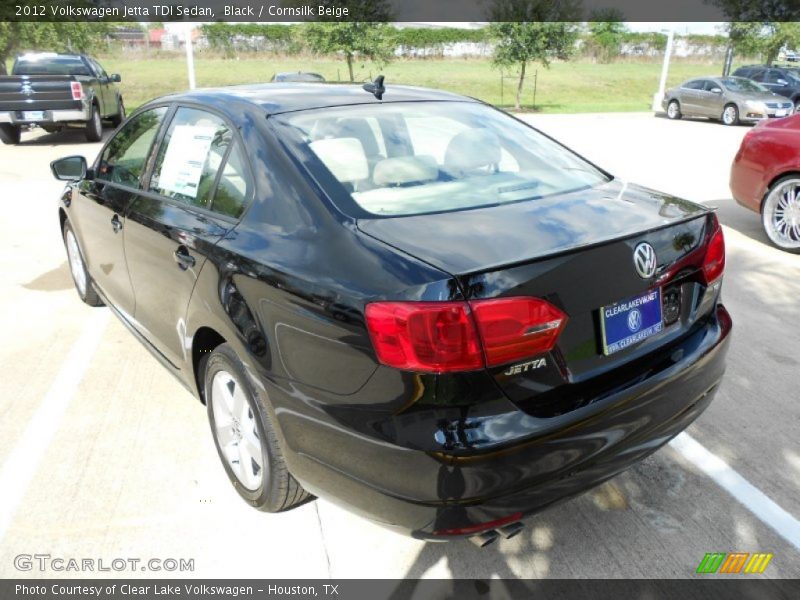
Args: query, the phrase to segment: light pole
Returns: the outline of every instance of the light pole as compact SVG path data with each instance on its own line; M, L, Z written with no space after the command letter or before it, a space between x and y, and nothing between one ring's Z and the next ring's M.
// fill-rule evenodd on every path
M674 36L674 32L671 28L667 30L662 30L662 33L667 33L667 40L661 74L659 87L658 91L654 94L653 99L652 109L655 113L661 110L661 103L664 96L666 83L668 72L670 59L672 51Z
M186 55L188 73L189 85L190 90L194 90L196 86L193 53L192 33L193 27L191 23L186 23L184 29L184 35Z

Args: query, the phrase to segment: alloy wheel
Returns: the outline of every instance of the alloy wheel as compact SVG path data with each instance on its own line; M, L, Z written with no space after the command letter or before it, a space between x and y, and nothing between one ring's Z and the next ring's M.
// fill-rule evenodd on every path
M66 233L66 245L70 269L74 282L82 298L86 296L87 286L87 277L85 269L78 245L74 234L70 228Z
M679 108L677 102L671 101L668 106L667 113L669 118L673 119L677 118L679 112Z
M736 123L738 116L738 112L735 106L730 105L725 108L723 114L723 122L727 125L732 125Z
M223 370L216 373L212 381L210 400L214 418L214 434L224 457L228 465L242 486L251 491L255 491L261 487L264 476L265 463L262 450L262 443L256 421L257 417L250 405L243 387L229 372Z
M800 250L800 179L792 178L780 183L772 189L765 200L762 215L762 220L765 231L772 242L780 248L791 250Z

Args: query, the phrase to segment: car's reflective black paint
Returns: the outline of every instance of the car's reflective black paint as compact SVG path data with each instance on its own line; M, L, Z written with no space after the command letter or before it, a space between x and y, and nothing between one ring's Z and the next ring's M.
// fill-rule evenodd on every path
M187 105L211 111L231 122L247 151L254 192L240 221L161 197L89 178L74 184L71 202L59 205L61 221L69 219L77 234L90 273L105 300L170 371L200 398L201 358L224 340L234 348L271 410L288 467L306 489L397 530L423 538L440 539L436 532L460 530L519 513L525 516L604 481L660 447L694 420L710 402L723 374L731 320L719 299L719 282L705 286L698 267L712 220L707 209L666 195L612 181L602 186L558 197L464 211L388 219L349 216L317 184L314 168L272 122L274 113L333 105L379 103L359 87L272 86L199 91L158 100L146 107ZM571 319L543 368L508 375L505 367L442 375L403 372L378 364L365 323L364 306L373 300L462 300L520 295L539 296L562 308ZM676 319L659 334L612 356L603 356L598 345L598 308L654 287L675 292ZM649 241L660 255L659 270L649 281L634 272L630 254L639 241ZM470 101L450 94L390 87L383 101Z

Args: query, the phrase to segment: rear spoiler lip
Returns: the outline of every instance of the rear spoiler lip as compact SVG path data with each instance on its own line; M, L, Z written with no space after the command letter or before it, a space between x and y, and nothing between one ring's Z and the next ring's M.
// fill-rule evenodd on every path
M629 233L596 241L581 245L577 245L564 249L531 257L523 260L505 263L499 263L482 268L478 270L459 273L447 273L457 278L467 277L509 269L535 262L559 257L632 238L641 236L701 218L705 218L717 212L717 207L705 207L707 210L700 211L655 227L641 230L634 233Z

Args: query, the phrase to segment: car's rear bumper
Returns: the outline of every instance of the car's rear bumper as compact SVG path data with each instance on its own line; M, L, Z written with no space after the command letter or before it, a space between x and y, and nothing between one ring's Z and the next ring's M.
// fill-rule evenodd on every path
M440 418L434 411L394 420L396 444L331 425L324 416L293 421L296 415L277 411L285 439L285 457L291 472L311 493L326 497L386 526L419 538L439 540L475 531L462 531L514 515L522 517L582 492L610 478L649 455L687 427L708 406L723 375L731 319L720 304L703 326L667 349L670 365L657 372L632 374L635 383L568 414L550 419L535 419L520 411L491 418L486 430L505 442L489 448L452 454L415 449L401 443ZM504 433L514 431L513 442Z
M57 124L71 122L88 122L91 116L90 110L76 109L70 109L68 110L49 110L39 111L44 113L42 119L29 120L24 117L23 111L16 111L0 112L0 123L5 123L17 125L28 125ZM39 109L32 109L24 112L37 112Z

